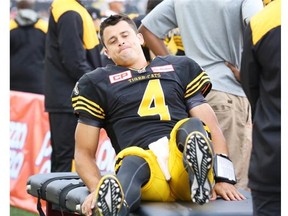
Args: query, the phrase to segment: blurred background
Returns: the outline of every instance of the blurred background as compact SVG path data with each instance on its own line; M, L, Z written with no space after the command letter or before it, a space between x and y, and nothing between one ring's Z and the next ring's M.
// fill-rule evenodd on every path
M129 14L132 13L140 14L144 14L146 9L147 0L125 0L125 13ZM53 0L35 0L35 7L34 9L38 12L41 17L47 20L48 20L49 12L49 7ZM100 9L100 11L104 11L108 9L108 1L106 0L83 0L81 1L85 6L86 7L94 7L98 9ZM17 10L16 5L17 0L10 0L10 18L14 18L16 14Z

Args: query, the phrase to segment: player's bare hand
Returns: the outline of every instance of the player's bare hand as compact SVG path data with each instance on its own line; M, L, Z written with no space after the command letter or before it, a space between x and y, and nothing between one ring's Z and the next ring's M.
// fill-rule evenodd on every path
M234 185L224 182L218 182L220 183L216 183L214 187L212 192L212 196L211 200L216 200L217 196L221 196L224 200L231 201L238 201L246 199L237 189Z
M94 207L95 209L96 196L96 192L95 191L91 193L86 197L86 198L81 207L81 210L83 214L87 216L91 216L93 212Z

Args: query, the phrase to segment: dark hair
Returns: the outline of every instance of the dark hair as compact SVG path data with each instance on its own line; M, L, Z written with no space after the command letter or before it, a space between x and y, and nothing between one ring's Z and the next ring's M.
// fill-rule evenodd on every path
M17 1L16 5L17 9L34 9L35 3L35 1L31 0L21 0Z
M155 7L163 1L164 0L148 0L146 8L146 14L150 13Z
M118 14L116 15L112 15L107 18L101 22L100 27L100 40L103 46L106 47L104 43L103 33L105 28L109 26L113 26L120 22L120 21L124 21L128 23L137 34L138 32L138 30L135 24L135 22L126 15L124 14Z

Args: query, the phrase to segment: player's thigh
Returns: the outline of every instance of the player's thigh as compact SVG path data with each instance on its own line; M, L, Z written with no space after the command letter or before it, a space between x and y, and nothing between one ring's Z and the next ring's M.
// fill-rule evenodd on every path
M117 155L116 160L115 170L117 171L120 168L122 159L127 156L138 156L146 160L150 169L150 178L148 182L144 185L143 186L141 190L142 195L141 199L143 200L156 201L173 201L174 199L175 198L171 197L171 193L169 185L165 178L165 177L161 170L156 157L151 150L145 150L141 148L135 146L131 147L130 147L123 150Z

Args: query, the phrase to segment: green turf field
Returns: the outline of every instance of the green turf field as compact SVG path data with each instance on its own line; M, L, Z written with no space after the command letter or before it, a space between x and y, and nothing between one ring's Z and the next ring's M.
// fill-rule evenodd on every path
M22 210L18 208L12 207L11 205L10 210L10 216L37 216L38 214L33 213L23 210Z

